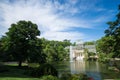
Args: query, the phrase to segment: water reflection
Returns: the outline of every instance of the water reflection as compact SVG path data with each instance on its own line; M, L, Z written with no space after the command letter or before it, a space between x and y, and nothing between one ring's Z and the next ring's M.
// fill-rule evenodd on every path
M70 65L71 65L70 68L72 74L77 73L85 73L85 62L83 61L78 62L80 61L74 61L76 62L71 62Z
M74 61L76 62L71 62L70 65L70 69L72 74L77 73L84 73L88 75L89 76L94 78L94 80L101 80L100 72L99 63L98 62L94 62L80 61Z
M58 70L60 76L62 73L68 72L69 74L71 71L72 74L79 73L84 73L88 75L89 77L93 77L94 79L95 80L102 80L102 78L105 79L112 79L116 78L120 79L120 73L108 70L108 65L107 64L103 64L98 62L90 61L91 62L87 61L80 61L70 62L66 61L68 62L57 62L53 63L54 67Z

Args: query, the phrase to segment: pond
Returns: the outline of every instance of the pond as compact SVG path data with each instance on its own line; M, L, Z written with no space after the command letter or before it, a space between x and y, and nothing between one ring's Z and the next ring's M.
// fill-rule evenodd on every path
M73 62L61 62L53 63L55 67L56 67L59 72L59 76L60 75L63 73L68 72L72 74L78 73L82 73L86 74L90 77L93 77L94 79L95 80L112 79L120 79L120 72L117 72L108 70L108 66L105 64L103 64L98 62L90 61L92 62L88 61L77 61Z

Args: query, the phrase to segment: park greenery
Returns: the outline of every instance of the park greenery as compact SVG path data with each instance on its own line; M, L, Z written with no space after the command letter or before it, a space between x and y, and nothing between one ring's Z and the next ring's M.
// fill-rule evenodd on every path
M50 41L43 38L41 39L42 43L42 49L43 47L42 51L46 56L46 60L47 62L56 61L60 61L69 60L69 49L65 49L66 47L71 45L70 41L69 40L59 41L53 41L55 40Z
M41 39L36 36L38 36L40 35L40 31L38 29L37 25L33 23L30 21L20 21L15 24L12 24L5 36L3 36L0 40L0 56L2 61L17 61L19 64L19 66L22 66L22 62L26 62L24 61L31 63L41 63L39 64L52 61L59 61L68 60L69 58L69 53L68 55L69 50L64 48L71 45L69 44L71 44L69 40L59 41L50 41L46 39L42 38Z
M96 41L96 46L97 52L100 54L98 54L100 58L99 58L101 62L102 59L103 62L110 59L111 58L120 58L120 40L119 42L120 38L120 6L119 4L118 13L116 16L116 20L114 21L110 21L106 23L109 25L108 29L105 30L105 36L104 36L100 39Z
M95 43L95 41L88 41L90 42L85 42L84 45L94 45Z
M0 76L21 77L41 77L41 78L41 80L58 80L58 71L50 64L48 63L52 62L57 61L62 61L69 60L69 49L67 48L66 47L71 45L70 40L58 41L51 40L53 41L51 41L44 38L37 38L39 37L36 37L40 35L40 31L38 30L38 26L30 21L19 21L19 22L12 24L11 25L11 26L6 33L6 35L1 38L0 39L0 63L1 61L0 68L0 72L3 74L0 74ZM28 65L31 63L39 63L37 67L32 67ZM14 65L9 64L10 61L14 62L18 62L18 68L15 64L17 63L12 64ZM8 65L4 65L4 62L8 62ZM21 65L24 63L26 65ZM15 74L10 74L13 73ZM40 76L44 76L42 77Z
M32 21L26 21L22 20L15 23L11 24L11 26L8 30L5 35L0 38L0 71L2 76L6 76L6 74L4 73L8 72L7 75L12 76L10 74L10 73L15 72L15 75L11 77L17 76L32 77L36 78L41 77L39 80L89 80L89 78L87 75L81 74L72 74L74 75L67 73L68 74L63 74L61 78L58 78L58 71L49 63L51 62L64 61L68 61L69 59L69 50L67 47L71 45L75 45L75 43L71 44L70 40L64 39L66 40L60 41L48 40L44 38L40 38L37 36L40 36L40 32L38 28L37 24L30 22ZM105 31L105 36L98 40L97 41L85 42L85 45L96 45L97 53L99 57L99 61L104 62L112 58L120 58L120 15L120 5L119 7L119 11L117 15L115 16L117 17L115 21L111 21L107 23L109 26L110 27L106 30ZM18 67L14 66L6 65L1 64L1 63L5 62L9 62L11 61L18 62ZM28 64L31 63L37 63L39 64L38 67L31 67L27 65L23 66L22 64L24 63ZM96 55L95 53L91 53L88 55ZM20 74L17 74L17 70L18 72ZM32 80L36 80L38 79L34 79Z

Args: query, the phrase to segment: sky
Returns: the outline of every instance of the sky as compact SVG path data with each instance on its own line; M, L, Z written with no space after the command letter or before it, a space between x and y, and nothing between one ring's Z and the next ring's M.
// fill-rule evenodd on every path
M21 20L32 21L32 22L37 24L39 29L41 33L39 37L40 38L44 37L45 38L49 40L57 40L61 41L67 39L67 40L71 40L71 42L74 42L78 40L89 41L94 41L99 39L105 35L104 32L109 26L106 23L109 21L113 21L116 19L116 15L118 12L118 5L120 4L120 0L0 0L0 36L6 35L5 34L7 31L8 33L8 27L9 29L12 23L16 23Z

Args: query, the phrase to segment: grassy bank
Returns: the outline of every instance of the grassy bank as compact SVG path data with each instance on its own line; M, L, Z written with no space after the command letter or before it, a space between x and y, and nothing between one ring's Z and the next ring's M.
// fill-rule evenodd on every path
M39 76L39 78L30 76L28 71L32 69L28 67L27 64L24 63L22 67L17 67L18 64L16 63L3 63L5 64L0 64L0 80L41 80ZM109 70L105 69L105 71L102 66L102 69L99 71L101 71L101 75L103 79L108 80L120 80L120 75L119 77L120 73L120 72L117 72L113 70ZM57 64L56 66L54 65L55 69L56 67L58 71L62 73L65 72L63 73L67 72L70 72L70 68L64 64L69 64L68 65L70 64L68 63L62 64L64 63L56 63L58 64L60 65L58 66ZM39 65L35 64L30 64L29 66L33 67L37 67ZM119 67L119 62L117 62L117 63ZM103 67L106 68L108 67ZM55 64L54 62L53 65L54 64Z
M38 78L20 78L8 77L0 77L0 80L41 80Z
M4 63L0 64L0 80L39 80L39 78L32 77L28 75L26 71L29 70L31 69L27 67L26 64L23 64L23 67L19 67L18 68L17 63L5 63L3 64Z

